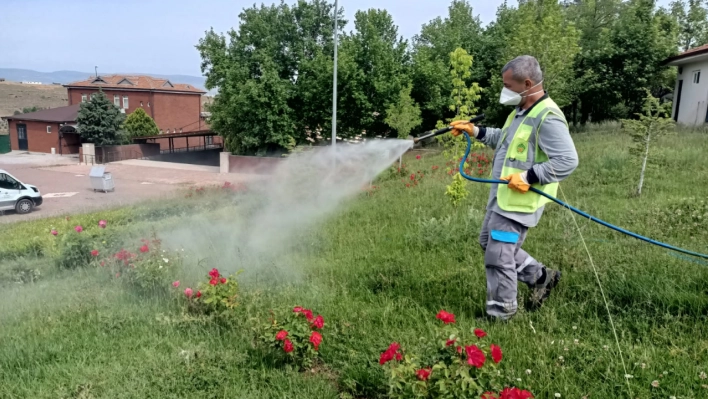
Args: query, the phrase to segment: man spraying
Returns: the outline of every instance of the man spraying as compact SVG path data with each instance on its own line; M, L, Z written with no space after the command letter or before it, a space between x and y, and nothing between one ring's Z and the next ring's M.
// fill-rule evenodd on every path
M508 181L508 185L492 184L479 241L485 253L485 262L487 286L486 311L489 316L506 321L517 313L517 280L526 283L532 291L530 300L533 306L540 307L560 280L561 272L546 267L521 248L529 228L537 225L548 199L528 190L532 186L555 197L559 182L568 177L578 166L578 156L563 113L542 87L543 76L539 63L534 57L525 55L513 59L503 67L502 74L504 87L500 96L500 103L515 107L501 129L478 127L468 121L455 121L451 124L453 136L457 136L464 131L495 150L493 162L493 178Z

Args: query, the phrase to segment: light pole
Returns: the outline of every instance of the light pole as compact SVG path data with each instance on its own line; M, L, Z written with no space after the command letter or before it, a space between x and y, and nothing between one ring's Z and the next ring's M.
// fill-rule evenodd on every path
M336 143L336 122L337 114L336 116L337 106L337 66L338 30L337 26L338 10L338 2L339 1L335 0L334 13L334 53L333 76L333 94L332 117L332 145L334 150Z

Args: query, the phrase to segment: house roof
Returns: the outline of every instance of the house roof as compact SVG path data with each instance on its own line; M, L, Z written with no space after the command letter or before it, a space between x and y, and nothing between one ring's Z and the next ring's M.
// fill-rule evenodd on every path
M112 89L135 90L141 90L171 92L182 92L200 94L204 94L207 92L190 84L174 83L166 79L142 75L108 75L104 76L91 77L85 80L71 83L63 86L69 88L95 88Z
M690 49L678 55L670 57L663 61L662 64L667 65L678 65L689 62L690 59L694 59L699 56L708 55L708 44Z
M75 122L77 118L80 104L73 105L42 110L30 113L2 117L2 119L9 120L36 121L60 123Z

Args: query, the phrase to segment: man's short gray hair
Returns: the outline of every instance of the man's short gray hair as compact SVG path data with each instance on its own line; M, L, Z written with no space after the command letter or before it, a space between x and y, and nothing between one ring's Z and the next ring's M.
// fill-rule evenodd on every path
M502 69L502 74L511 69L513 78L518 81L523 81L527 79L531 80L535 85L543 80L543 74L539 64L535 57L528 55L523 55L515 58L507 63Z

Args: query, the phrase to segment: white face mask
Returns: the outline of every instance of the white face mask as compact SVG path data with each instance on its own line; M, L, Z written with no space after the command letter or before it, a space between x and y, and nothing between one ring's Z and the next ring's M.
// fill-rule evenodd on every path
M520 93L515 92L505 87L502 89L499 102L504 105L517 105L521 102L522 98L531 95L539 93L540 91L526 95L522 95L531 89L541 84L544 81L541 81L527 90Z

